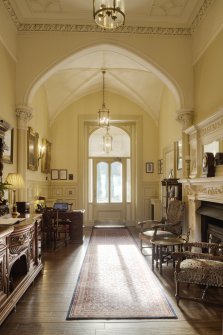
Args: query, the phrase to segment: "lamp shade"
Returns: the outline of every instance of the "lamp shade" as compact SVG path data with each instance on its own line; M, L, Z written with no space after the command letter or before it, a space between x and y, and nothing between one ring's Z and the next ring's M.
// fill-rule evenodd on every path
M8 186L8 188L13 189L21 189L25 187L24 182L22 175L15 173L9 173L6 179L7 183L11 185Z

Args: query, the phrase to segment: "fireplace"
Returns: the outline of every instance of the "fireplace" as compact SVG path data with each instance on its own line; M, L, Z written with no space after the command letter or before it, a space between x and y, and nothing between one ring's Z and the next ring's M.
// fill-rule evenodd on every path
M223 243L223 204L204 201L201 201L201 206L197 209L197 213L201 215L201 238L203 242L222 243Z

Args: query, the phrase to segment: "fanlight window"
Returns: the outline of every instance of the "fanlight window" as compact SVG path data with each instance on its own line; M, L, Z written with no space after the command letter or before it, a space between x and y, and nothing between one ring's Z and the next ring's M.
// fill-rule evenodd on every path
M112 137L112 149L110 152L106 152L106 150L104 150L105 145L104 140L105 137L107 132L107 129L102 127L98 129L91 134L89 138L89 157L130 157L130 137L125 131L118 127L113 126L109 126L109 133Z

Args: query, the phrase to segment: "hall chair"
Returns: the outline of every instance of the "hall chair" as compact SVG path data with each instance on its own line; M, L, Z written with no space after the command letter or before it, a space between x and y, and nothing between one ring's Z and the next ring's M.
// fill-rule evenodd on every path
M183 229L184 220L185 214L185 203L179 200L175 199L170 201L167 211L166 218L161 221L147 220L142 221L137 223L140 227L139 240L140 238L140 249L143 255L148 256L148 254L143 253L143 249L147 248L151 248L151 240L157 238L176 237L180 237L182 233Z
M175 295L178 304L180 299L186 299L201 302L213 303L223 305L223 299L219 299L207 298L207 290L211 287L223 288L223 244L200 242L189 242L184 245L184 251L173 253L172 257L177 261L174 274L176 290ZM203 288L200 296L198 297L197 290L192 289L194 285L198 285Z
M60 219L60 215L59 211L52 208L48 208L43 212L42 219L42 225L41 229L42 233L42 237L43 245L45 242L45 245L49 245L53 242L54 249L56 249L58 241L62 239L63 236L63 239L66 246L69 239L70 224L70 220L62 219Z

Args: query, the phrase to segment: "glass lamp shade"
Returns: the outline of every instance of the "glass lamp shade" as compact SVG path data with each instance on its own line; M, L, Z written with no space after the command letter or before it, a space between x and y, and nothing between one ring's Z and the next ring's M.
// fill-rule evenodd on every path
M125 20L124 5L124 0L93 0L93 11L94 19L97 25L103 28L108 29L114 29L122 25L124 25Z
M107 131L105 135L103 137L103 148L104 152L108 154L109 153L112 151L112 136L110 134L108 128Z
M109 125L109 111L105 106L104 104L102 107L103 108L98 111L98 125L101 127L108 127Z
M24 188L24 182L23 177L19 174L13 173L9 173L6 179L7 183L9 184L8 187L10 189L12 189L13 195L13 202L12 217L16 217L20 214L17 212L16 197L16 190Z

